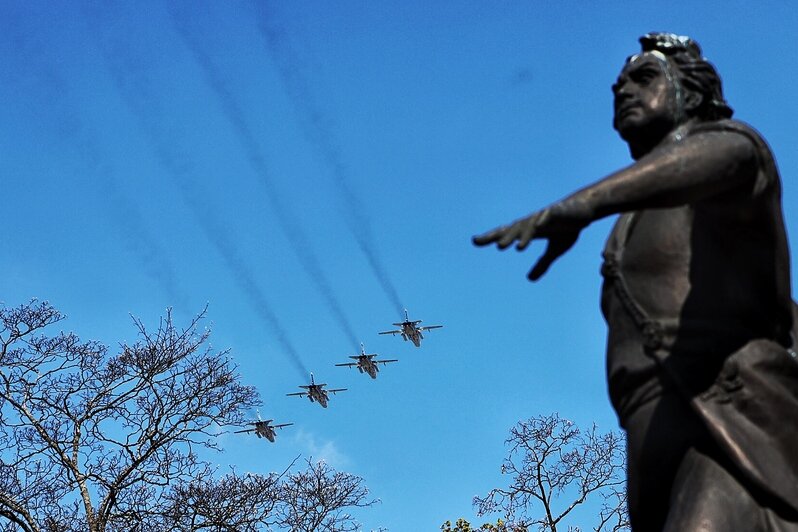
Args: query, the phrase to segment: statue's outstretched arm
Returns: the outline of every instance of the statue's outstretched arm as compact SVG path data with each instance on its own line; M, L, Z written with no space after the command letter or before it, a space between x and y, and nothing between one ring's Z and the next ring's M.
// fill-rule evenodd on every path
M581 229L593 221L615 213L652 208L665 208L701 200L753 182L757 172L755 147L750 139L741 133L725 131L713 131L693 135L681 141L668 144L652 151L627 168L622 169L550 206L526 217L473 238L475 244L481 246L496 243L499 249L505 249L515 243L518 250L524 250L533 239L549 239L547 249L530 272L529 279L535 280L542 276L554 260L567 251L575 242Z

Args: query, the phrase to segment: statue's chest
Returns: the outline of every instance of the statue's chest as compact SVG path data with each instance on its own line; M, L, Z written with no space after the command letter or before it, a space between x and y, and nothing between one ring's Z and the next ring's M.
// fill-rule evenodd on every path
M625 213L619 217L611 233L605 250L615 256L623 272L641 272L656 273L674 269L681 270L689 263L694 210L689 206L680 206L675 208L640 211Z

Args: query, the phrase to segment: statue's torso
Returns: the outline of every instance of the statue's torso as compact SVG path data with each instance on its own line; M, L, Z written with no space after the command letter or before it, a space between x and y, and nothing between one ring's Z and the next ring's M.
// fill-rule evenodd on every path
M781 211L779 181L769 150L754 132L742 124L724 120L723 127L749 135L757 146L760 162L756 182L693 204L623 214L614 227L607 244L605 256L617 262L617 273L623 280L607 275L602 294L602 308L609 327L607 362L611 398L622 419L625 412L658 395L669 383L663 378L655 360L645 349L646 338L641 331L640 318L635 318L617 290L619 281L646 318L661 326L664 347L677 370L681 369L699 386L712 376L724 357L750 339L769 338L785 343L791 325L789 262Z

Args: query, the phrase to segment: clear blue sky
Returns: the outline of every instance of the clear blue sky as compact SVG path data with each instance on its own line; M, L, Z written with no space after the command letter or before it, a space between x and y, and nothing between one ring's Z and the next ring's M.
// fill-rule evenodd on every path
M275 445L252 437L224 437L226 452L211 459L242 471L280 471L298 454L326 459L338 468L360 475L381 504L357 514L366 529L435 530L445 519L475 518L470 499L506 481L498 474L508 430L517 420L555 411L585 427L595 421L603 431L617 429L604 378L605 326L598 309L600 253L612 220L596 222L538 284L525 282L539 245L522 254L472 248L470 236L526 214L630 162L626 147L611 128L611 85L627 56L638 51L637 37L649 31L671 31L695 37L724 79L726 96L737 116L762 132L773 148L785 182L784 203L792 250L797 248L798 130L796 91L798 13L791 2L663 2L643 8L638 2L275 2L260 10L251 2L119 3L1 2L0 166L3 229L0 256L0 301L13 306L35 297L48 300L70 317L62 327L113 346L134 336L131 314L154 326L169 305L182 323L206 305L215 348L230 349L247 383L257 386L264 400L262 416L296 424L280 432ZM390 327L405 306L413 318L446 327L430 333L421 349L377 332ZM313 371L319 380L350 391L332 398L329 410L286 395L306 380L300 367ZM385 368L376 381L334 364L354 353L360 340L370 351L401 361ZM589 529L593 521L584 516L573 523Z

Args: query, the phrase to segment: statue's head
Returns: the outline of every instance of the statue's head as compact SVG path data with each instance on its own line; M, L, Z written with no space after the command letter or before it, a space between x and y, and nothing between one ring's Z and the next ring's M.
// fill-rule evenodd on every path
M690 38L666 33L650 33L640 38L642 49L641 53L629 57L613 89L615 96L615 109L613 125L627 142L653 146L677 126L691 119L704 120L715 120L731 117L732 111L723 98L720 78L712 65L702 56L699 45Z

